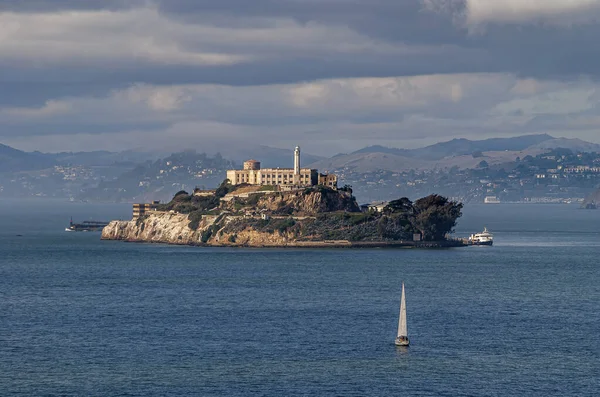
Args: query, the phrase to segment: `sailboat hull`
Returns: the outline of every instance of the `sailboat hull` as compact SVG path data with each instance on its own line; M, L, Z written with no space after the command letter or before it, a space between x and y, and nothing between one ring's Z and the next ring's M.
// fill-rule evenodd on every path
M404 339L396 338L395 343L396 346L407 346L409 345L409 341L408 338Z

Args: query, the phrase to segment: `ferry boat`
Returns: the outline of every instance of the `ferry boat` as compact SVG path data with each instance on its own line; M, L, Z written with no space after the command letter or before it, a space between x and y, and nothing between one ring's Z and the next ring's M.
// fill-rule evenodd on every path
M489 246L493 245L493 234L488 231L484 226L484 231L480 233L473 234L469 237L468 242L469 245L485 245Z
M500 202L500 200L495 196L486 196L484 199L484 203L487 204L499 204Z
M101 231L104 227L108 225L109 222L99 221L84 221L81 223L73 223L71 218L68 228L65 228L65 231L69 232L78 231L82 231L86 232L93 231Z

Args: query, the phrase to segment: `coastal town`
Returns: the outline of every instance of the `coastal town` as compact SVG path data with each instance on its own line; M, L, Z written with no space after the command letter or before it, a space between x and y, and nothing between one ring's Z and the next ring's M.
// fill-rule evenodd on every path
M582 202L600 183L600 153L576 153L559 149L535 156L528 156L506 164L490 166L485 160L481 160L476 168L468 169L455 168L423 171L413 170L398 172L383 170L364 172L349 167L344 169L335 170L340 180L354 187L356 195L371 201L390 199L396 196L401 192L409 197L415 197L436 192L466 203L494 203L498 202L533 203L573 203Z
M293 168L286 168L284 162L276 162L284 167L262 167L261 161L251 160L242 165L219 155L211 156L193 151L175 153L162 159L137 163L114 162L109 165L89 165L65 162L48 168L6 174L0 173L0 197L28 197L61 198L79 201L133 202L159 200L170 200L173 191L216 188L226 176L234 182L269 184L303 182L327 185L352 186L361 203L388 201L400 196L415 198L434 193L439 193L465 203L579 203L600 185L600 154L596 152L582 152L566 149L553 149L499 163L490 160L485 153L472 153L474 165L469 167L441 166L434 168L414 168L409 165L401 169L381 164L369 168L351 164L321 167L322 171L317 175L313 164L306 164L299 170L298 181L294 181Z

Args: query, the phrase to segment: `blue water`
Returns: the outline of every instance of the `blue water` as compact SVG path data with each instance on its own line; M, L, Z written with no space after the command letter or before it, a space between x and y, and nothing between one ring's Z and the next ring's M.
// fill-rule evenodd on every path
M527 205L467 206L456 235L467 235L487 226L496 236L496 246L440 250L367 250L213 249L100 241L98 233L64 233L70 215L77 220L130 217L129 205L117 205L0 201L0 396L213 396L297 396L301 395L362 396L593 396L600 390L600 211L585 211L569 205ZM396 348L393 344L398 318L401 281L406 285L410 348Z

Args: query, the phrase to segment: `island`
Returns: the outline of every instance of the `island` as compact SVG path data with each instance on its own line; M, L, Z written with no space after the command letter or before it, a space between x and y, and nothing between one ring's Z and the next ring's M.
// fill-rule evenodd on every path
M412 202L407 198L401 198L381 205L359 206L349 185L340 188L321 185L309 186L299 189L285 190L273 185L232 184L226 179L216 190L196 190L191 194L185 191L178 192L169 203L134 204L133 220L127 221L112 221L102 230L102 239L187 245L226 247L414 247L433 248L466 246L466 241L448 238L462 212L463 205L439 195L431 195Z

